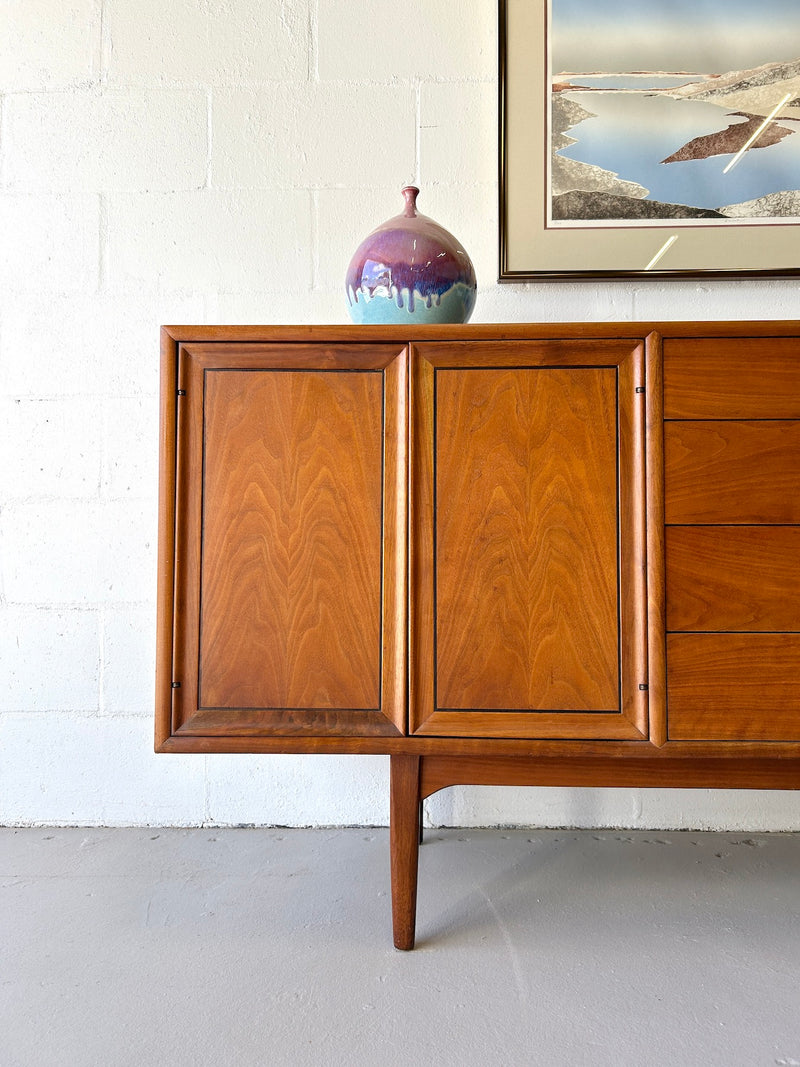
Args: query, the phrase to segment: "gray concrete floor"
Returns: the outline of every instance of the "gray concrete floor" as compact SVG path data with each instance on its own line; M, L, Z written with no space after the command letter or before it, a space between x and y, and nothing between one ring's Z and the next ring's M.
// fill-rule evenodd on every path
M620 832L428 831L421 855L417 950L399 954L391 945L387 830L0 829L0 1066L5 1067L146 1067L296 1065L483 1067L487 1065L627 1065L751 1067L800 1063L800 835L774 835Z

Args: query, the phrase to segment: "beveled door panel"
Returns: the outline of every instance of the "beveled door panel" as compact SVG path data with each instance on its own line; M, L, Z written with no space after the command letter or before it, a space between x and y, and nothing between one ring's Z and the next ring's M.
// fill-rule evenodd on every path
M445 708L617 710L619 701L617 603L616 368L567 369L512 368L504 369L441 370L437 376L437 576L438 700Z
M405 438L405 354L387 345L362 349L319 349L271 346L240 354L221 345L183 349L186 414L180 439L181 482L199 489L188 505L182 539L188 551L177 578L187 606L176 641L181 654L178 728L192 733L393 734L403 731L405 692L404 664Z
M412 395L412 732L460 736L585 737L641 737L646 731L646 667L645 650L643 396L643 348L627 342L525 343L521 344L424 345L415 350Z

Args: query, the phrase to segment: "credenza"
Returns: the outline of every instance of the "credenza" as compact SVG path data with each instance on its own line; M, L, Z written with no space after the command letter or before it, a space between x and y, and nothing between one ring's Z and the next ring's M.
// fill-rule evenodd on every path
M656 787L799 788L800 765L800 322L694 322L405 327L173 326L162 329L156 750L183 753L381 753L390 755L393 925L397 948L413 948L421 801L454 784Z

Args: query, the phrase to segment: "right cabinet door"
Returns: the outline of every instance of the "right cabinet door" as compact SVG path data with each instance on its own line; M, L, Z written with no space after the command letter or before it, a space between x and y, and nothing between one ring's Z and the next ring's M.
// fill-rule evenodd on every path
M793 337L665 339L664 362L667 678L668 738L677 741L800 741L800 377L800 340Z
M413 353L411 407L411 598L410 729L413 734L464 737L644 739L647 732L644 415L645 345L627 340L539 341L435 343L418 346Z

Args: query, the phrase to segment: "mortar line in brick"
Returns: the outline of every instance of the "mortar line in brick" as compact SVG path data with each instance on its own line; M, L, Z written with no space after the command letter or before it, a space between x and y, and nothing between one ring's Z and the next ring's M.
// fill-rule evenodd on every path
M422 83L418 80L415 85L415 180L416 184L420 184L422 179L421 170L421 93Z
M313 188L310 192L311 200L310 208L311 212L310 225L311 249L311 287L313 292L318 287L320 274L319 221L319 191Z
M105 701L105 678L106 656L107 609L107 608L106 606L100 608L98 615L99 628L98 643L99 652L97 677L98 681L98 715L105 716L106 712Z
M99 0L100 15L99 24L99 43L98 82L101 87L107 86L108 80L108 69L110 60L111 44L106 18L106 0Z
M308 53L309 59L308 76L310 81L319 83L320 79L319 70L319 0L314 0L309 6L309 49Z
M98 196L98 294L105 292L107 283L108 235L107 199L101 192Z
M207 88L207 114L206 118L207 134L205 188L209 189L213 187L212 157L213 139L213 87Z

